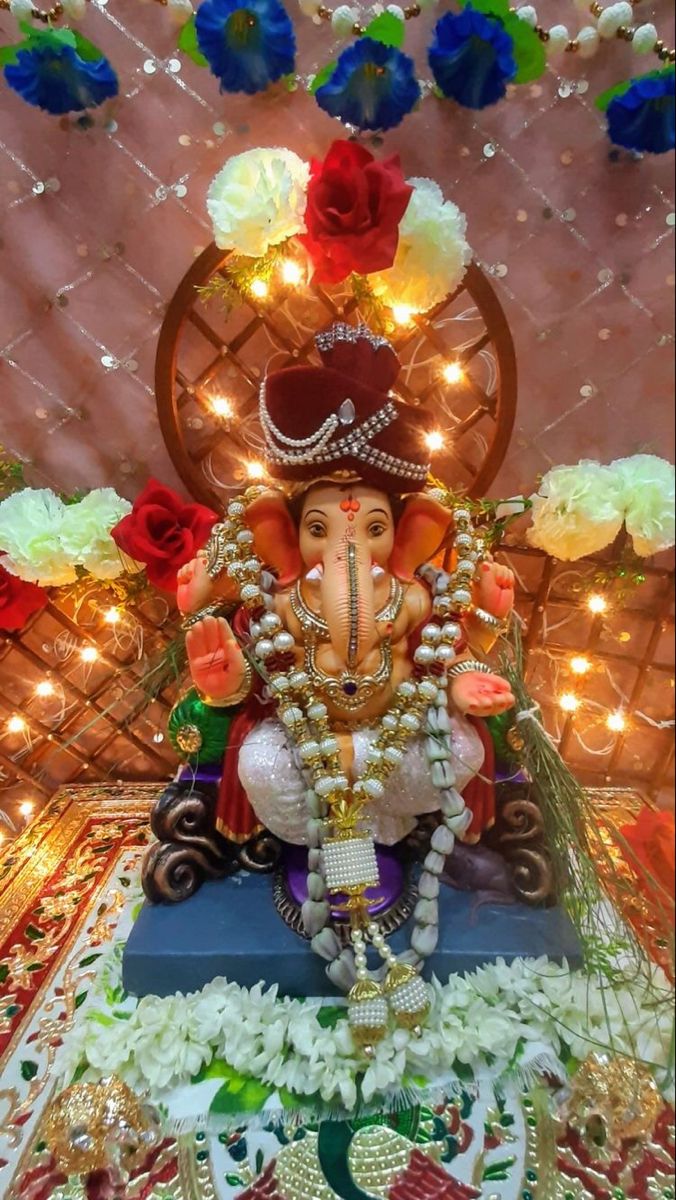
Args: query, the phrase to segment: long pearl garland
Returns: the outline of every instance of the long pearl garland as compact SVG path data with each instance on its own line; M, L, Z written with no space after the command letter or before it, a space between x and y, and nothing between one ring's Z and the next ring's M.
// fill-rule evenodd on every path
M449 492L435 488L429 495L453 510L459 561L451 574L428 566L421 571L433 589L433 615L422 631L422 640L414 656L414 677L402 682L380 723L362 775L351 785L342 768L339 743L330 726L328 710L317 694L308 673L296 666L296 641L274 610L273 583L255 552L253 532L246 525L246 508L261 492L254 487L228 506L227 517L219 531L228 575L239 583L241 603L251 612L251 656L277 704L279 717L295 747L296 761L307 782L308 899L301 909L304 925L314 951L327 961L327 974L334 984L349 994L349 1017L354 1038L370 1054L374 1043L386 1033L390 1012L398 1025L417 1029L430 1007L427 987L419 976L421 965L436 949L439 933L439 877L456 840L467 828L472 818L455 786L448 701L448 668L454 663L463 634L461 620L473 604L471 587L484 547L474 536L469 509L454 506ZM364 892L378 882L375 848L368 826L368 805L383 798L387 780L403 760L408 742L423 733L426 755L444 819L435 832L423 865L409 953L397 959L369 912ZM352 949L344 949L330 923L329 891L347 893L346 909L352 923ZM370 943L387 970L384 985L368 971L367 948Z

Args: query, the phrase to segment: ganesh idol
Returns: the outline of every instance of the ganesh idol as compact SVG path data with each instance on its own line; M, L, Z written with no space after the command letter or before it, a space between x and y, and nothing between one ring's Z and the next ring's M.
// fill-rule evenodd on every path
M338 324L315 338L321 365L293 366L267 374L260 391L260 418L269 486L252 488L231 503L205 550L179 574L178 603L185 617L187 654L194 688L205 705L232 712L216 816L218 830L231 841L244 842L263 828L287 844L307 848L307 895L302 912L306 935L327 964L328 977L350 994L352 1026L370 1047L390 1010L401 1023L418 1021L426 1003L419 971L437 944L439 877L457 839L475 841L493 820L490 740L482 720L508 710L514 702L510 687L485 661L514 607L513 575L488 556L466 505L431 479L428 444L432 415L406 403L396 394L400 364L390 343L361 326ZM378 888L378 848L394 846L408 836L425 813L439 817L421 873L410 951L397 961L370 910L368 897ZM368 955L383 959L380 977L373 978ZM337 911L351 931L347 941L337 928Z

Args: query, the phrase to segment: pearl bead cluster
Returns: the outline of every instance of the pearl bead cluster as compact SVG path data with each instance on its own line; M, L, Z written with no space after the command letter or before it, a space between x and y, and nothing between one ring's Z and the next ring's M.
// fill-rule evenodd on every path
M656 28L651 22L633 26L634 3L629 0L620 0L605 7L596 0L575 0L576 7L584 14L590 14L596 23L584 26L573 38L565 24L557 24L548 29L540 25L535 7L529 4L515 10L520 18L532 26L545 45L548 55L552 57L564 52L577 53L583 58L592 58L598 51L602 42L618 38L632 43L634 50L639 56L655 52L662 61L675 62L676 52L668 49L660 39Z
M296 666L296 641L274 610L273 579L265 574L253 547L253 535L246 525L246 508L261 492L255 487L229 505L221 534L226 571L239 584L241 601L251 612L251 653L277 704L279 717L295 747L298 764L307 781L308 897L301 914L314 951L328 962L327 972L332 981L349 993L351 1021L356 1038L365 1048L385 1032L388 1006L379 983L368 976L367 938L388 969L385 987L395 1019L409 1028L423 1019L429 1003L426 986L416 973L422 961L433 953L438 940L439 878L457 835L465 831L471 817L454 785L448 704L448 667L453 663L463 636L461 621L472 606L471 585L483 552L483 545L474 537L469 509L455 506L450 493L435 488L430 495L453 511L459 560L452 574L427 566L421 571L433 589L433 615L423 630L421 644L415 654L414 677L400 683L368 753L363 774L351 785L341 766L339 742L331 729L327 707L318 697L308 672ZM420 732L425 734L425 747L433 782L439 790L444 823L436 830L424 865L408 964L397 959L376 922L367 920L363 892L378 881L375 847L368 829L368 806L385 795L387 778L402 763L407 743ZM329 925L330 909L327 892L347 891L352 901L352 951L345 950Z
M378 13L375 7L363 9L360 5L341 4L333 10L318 0L299 0L300 11L318 24L323 21L330 23L333 31L338 37L361 36L365 33L367 24ZM433 7L439 0L415 0L417 1L404 7L394 4L387 5L386 10L403 22L416 18L424 11Z

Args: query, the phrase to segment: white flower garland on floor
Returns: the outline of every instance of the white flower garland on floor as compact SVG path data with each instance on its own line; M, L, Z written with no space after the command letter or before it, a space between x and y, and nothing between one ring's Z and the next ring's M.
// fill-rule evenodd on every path
M650 1065L667 1096L674 1087L670 1065L673 1023L668 1001L673 989L657 967L644 977L616 975L614 982L602 981L544 958L491 963L465 976L454 975L444 984L435 979L431 985L432 1004L421 1039L400 1028L382 1040L368 1068L353 1042L347 1020L337 1019L330 1029L317 1018L325 1001L279 998L276 987L247 989L218 978L194 994L136 1000L121 992L122 943L118 943L104 962L92 992L64 1046L61 1067L66 1085L75 1075L94 1080L114 1073L138 1091L150 1091L154 1103L163 1103L170 1089L188 1084L199 1071L216 1059L272 1088L293 1093L299 1108L320 1098L350 1111L360 1102L396 1100L413 1077L419 1089L458 1085L457 1064L496 1080L509 1070L524 1074L555 1069L562 1059L582 1059L599 1048L641 1059Z

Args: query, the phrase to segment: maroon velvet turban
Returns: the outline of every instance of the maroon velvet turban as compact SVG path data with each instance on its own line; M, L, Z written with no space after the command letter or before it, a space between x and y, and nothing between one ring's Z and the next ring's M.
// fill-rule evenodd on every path
M391 345L362 326L337 324L315 338L323 365L290 367L269 374L261 388L260 415L266 445L265 458L270 477L289 482L308 482L324 478L358 478L369 485L390 493L413 492L423 488L430 468L430 453L426 439L433 426L432 414L403 403L391 392L401 366Z

